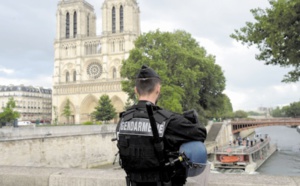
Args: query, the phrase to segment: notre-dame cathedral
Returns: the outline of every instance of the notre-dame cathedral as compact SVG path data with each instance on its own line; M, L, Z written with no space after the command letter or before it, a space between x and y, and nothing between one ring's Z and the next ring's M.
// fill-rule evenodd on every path
M102 32L99 37L96 33L96 15L93 6L84 0L59 0L56 16L56 36L54 44L54 53L55 51L53 82L53 98L52 103L54 108L52 118L58 118L58 123L63 123L67 121L61 114L68 99L70 103L72 115L70 121L76 124L91 120L91 113L94 111L100 97L105 94L109 96L117 112L123 111L125 103L127 99L127 94L122 91L120 72L123 60L128 58L129 52L134 46L134 41L140 34L140 19L139 17L140 11L136 0L104 0L101 8L102 16Z

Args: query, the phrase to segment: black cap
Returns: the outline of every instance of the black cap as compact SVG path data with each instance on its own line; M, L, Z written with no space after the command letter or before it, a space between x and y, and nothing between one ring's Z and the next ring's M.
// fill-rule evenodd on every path
M140 71L137 76L138 79L155 78L159 78L160 79L159 75L151 68L145 65L143 65L140 70Z

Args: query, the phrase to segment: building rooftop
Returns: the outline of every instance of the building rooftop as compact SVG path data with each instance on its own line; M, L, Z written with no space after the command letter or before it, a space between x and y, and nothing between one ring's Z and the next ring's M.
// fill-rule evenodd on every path
M17 91L24 92L30 92L39 93L48 94L52 94L52 90L47 88L39 87L28 86L20 85L7 85L9 86L4 85L0 85L0 92L13 92Z

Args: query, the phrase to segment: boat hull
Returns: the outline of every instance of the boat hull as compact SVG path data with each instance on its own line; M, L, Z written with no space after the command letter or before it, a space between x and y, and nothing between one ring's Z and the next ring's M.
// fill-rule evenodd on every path
M271 145L269 140L271 139L267 138L265 139L260 141L250 147L242 146L228 146L222 147L215 151L214 156L213 166L214 168L231 169L242 169L249 173L253 172L263 164L276 150L277 149L275 145Z

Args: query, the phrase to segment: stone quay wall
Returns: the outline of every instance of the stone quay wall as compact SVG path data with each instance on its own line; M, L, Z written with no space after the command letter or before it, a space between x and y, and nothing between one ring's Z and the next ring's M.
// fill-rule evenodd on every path
M0 138L0 152L1 156L0 161L0 165L13 166L45 167L77 168L88 168L95 167L113 162L117 150L116 143L110 140L115 137L115 125L109 126L104 125L102 126L76 126L72 127L68 126L58 127L47 127L27 128L7 129L7 131L1 129L2 135ZM9 132L9 130L19 130L15 131Z
M123 170L117 170L109 169L111 170L89 169L73 169L51 168L46 168L22 167L0 166L0 185L3 186L64 186L125 186L125 174ZM218 174L210 173L204 180L205 184L203 184L203 178L197 177L188 178L187 186L263 186L300 186L300 177L284 176L253 175L240 174Z
M40 125L42 126L36 127L35 123L30 125L26 126L21 126L16 128L12 127L6 127L0 128L0 141L14 139L21 139L32 138L50 136L64 136L68 135L85 134L96 134L110 132L114 132L116 128L116 124L94 125L71 125L53 126L49 127Z

